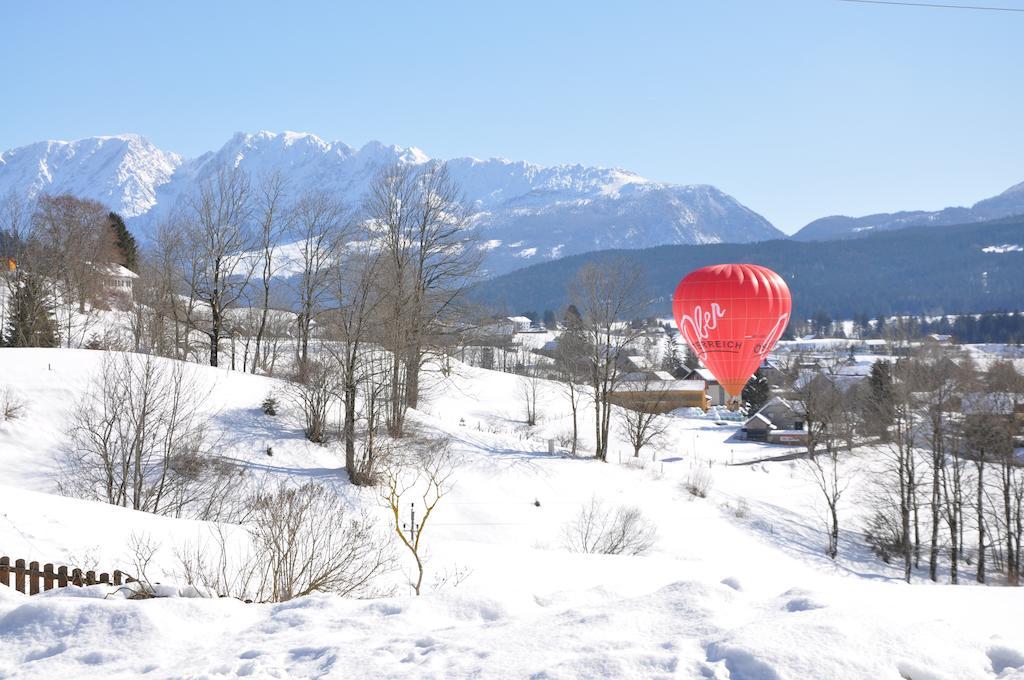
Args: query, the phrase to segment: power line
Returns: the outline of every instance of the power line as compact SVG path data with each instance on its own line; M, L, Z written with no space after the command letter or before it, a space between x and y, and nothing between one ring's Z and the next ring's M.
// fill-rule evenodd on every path
M905 6L932 8L976 10L985 11L1020 12L1024 12L1024 8L998 7L990 6L961 5L918 2L914 2L895 0L839 0L837 1L866 4Z

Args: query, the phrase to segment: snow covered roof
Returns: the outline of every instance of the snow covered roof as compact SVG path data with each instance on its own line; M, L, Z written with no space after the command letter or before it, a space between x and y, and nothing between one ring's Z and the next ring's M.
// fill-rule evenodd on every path
M642 391L655 393L660 392L704 392L704 382L700 380L650 379L647 374L637 373L625 374L623 380L616 386L615 391L621 392Z
M699 368L694 370L694 374L695 373L700 376L701 379L708 383L717 383L717 380L709 369L705 368Z
M514 323L519 324L532 324L533 322L528 317L520 316L513 316L511 317L507 317L508 320Z
M747 419L745 424L749 423L754 420L758 420L766 424L773 429L775 427L771 421L759 411Z
M121 265L116 263L109 263L95 266L96 270L105 275L114 278L138 279L140 277L135 273Z

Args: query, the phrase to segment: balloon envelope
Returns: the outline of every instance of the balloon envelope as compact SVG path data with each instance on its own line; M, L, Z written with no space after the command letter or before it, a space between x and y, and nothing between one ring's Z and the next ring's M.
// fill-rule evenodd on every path
M673 312L680 332L695 353L731 396L739 397L745 384L780 338L790 318L791 300L789 289L780 275L765 267L749 264L721 264L701 268L689 273L678 285L673 296Z

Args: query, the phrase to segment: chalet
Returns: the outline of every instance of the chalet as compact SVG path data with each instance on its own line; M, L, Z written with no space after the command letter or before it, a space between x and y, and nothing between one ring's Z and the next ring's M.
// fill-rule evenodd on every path
M742 429L746 439L752 441L764 441L769 443L790 444L806 444L807 436L804 418L800 410L799 406L781 397L775 397L770 400L758 411L746 420Z
M697 368L692 371L688 378L692 380L702 380L706 385L707 402L709 406L716 406L725 405L729 402L729 397L725 389L715 377L711 371L705 368Z
M103 278L104 287L110 294L132 298L133 294L134 281L140 277L130 270L119 264L113 263L98 266L94 267Z
M925 335L922 339L922 344L929 345L941 345L946 346L954 344L953 336L948 334L943 334L934 333Z
M527 317L521 316L513 316L505 319L512 324L513 333L526 333L531 332L534 328L534 322Z
M677 380L670 373L663 371L638 371L624 374L608 398L611 403L624 407L651 413L665 413L681 408L699 408L708 410L704 381L700 380Z

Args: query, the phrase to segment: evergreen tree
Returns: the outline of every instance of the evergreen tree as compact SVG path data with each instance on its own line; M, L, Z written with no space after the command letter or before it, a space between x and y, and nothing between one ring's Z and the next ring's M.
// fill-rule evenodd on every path
M10 347L57 347L59 343L52 306L46 293L44 282L40 277L32 275L21 275L11 303L11 314L3 334L3 345Z
M741 399L748 414L752 414L759 410L764 406L771 397L771 389L769 384L759 368L752 377L748 380L743 389Z
M678 345L674 338L671 334L666 334L665 338L666 346L663 356L661 369L670 373L677 379L688 373L688 371L681 357Z
M869 429L886 441L888 436L888 428L892 425L894 418L894 403L892 365L887 361L879 359L874 362L868 381L870 392L869 402L866 406L866 422Z
M685 353L683 361L684 366L689 369L694 370L700 367L700 361L695 353L688 343L685 345Z
M582 317L575 305L570 304L564 313L563 320L567 330L574 331L579 331L582 327Z
M109 213L110 226L113 236L114 243L120 256L120 263L128 269L132 271L136 271L138 267L138 248L137 243L134 237L128 230L122 217L116 212Z
M556 316L553 310L549 309L545 309L543 313L543 323L546 329L551 330L556 329L557 325L557 321Z

